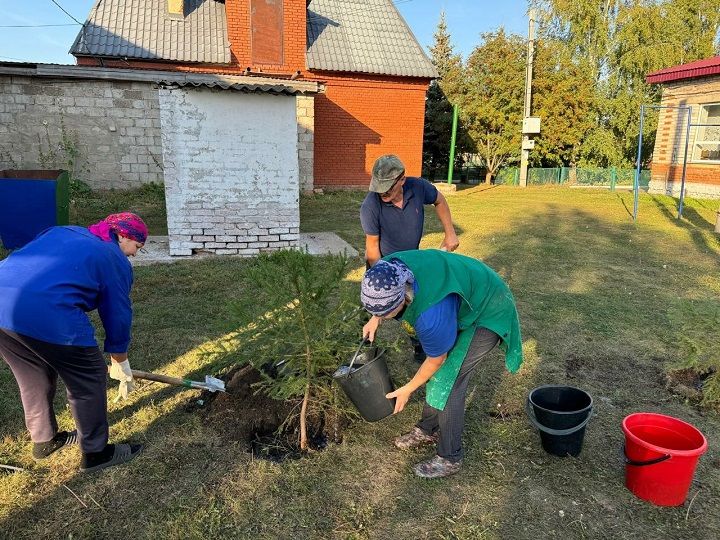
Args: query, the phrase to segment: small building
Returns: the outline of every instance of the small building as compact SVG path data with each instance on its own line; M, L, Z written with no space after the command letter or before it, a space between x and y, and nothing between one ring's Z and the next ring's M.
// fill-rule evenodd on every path
M656 137L651 168L650 192L679 195L683 169L689 108L690 125L686 169L686 195L698 197L720 198L720 56L667 68L647 75L645 80L650 84L661 84L663 90Z
M409 175L421 174L425 97L428 85L438 74L391 0L96 0L71 50L79 65L112 68L170 70L228 75L254 76L315 82L322 85L320 92L299 110L305 111L299 125L306 148L300 158L313 161L311 170L301 167L301 189L306 190L318 187L365 187L369 182L371 166L377 157L386 153L397 153L405 163Z

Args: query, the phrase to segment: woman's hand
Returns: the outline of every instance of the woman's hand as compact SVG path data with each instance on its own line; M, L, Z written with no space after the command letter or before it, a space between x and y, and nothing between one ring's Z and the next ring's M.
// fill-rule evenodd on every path
M373 315L369 321L363 326L363 339L367 339L371 342L373 342L378 328L382 320L381 318Z
M406 385L390 393L386 394L386 399L396 399L395 408L393 414L401 412L404 408L408 401L413 390L412 390Z
M427 357L414 376L407 384L393 392L386 394L387 399L396 398L394 414L403 410L408 401L411 394L418 388L429 380L442 365L447 357L447 352L437 357Z

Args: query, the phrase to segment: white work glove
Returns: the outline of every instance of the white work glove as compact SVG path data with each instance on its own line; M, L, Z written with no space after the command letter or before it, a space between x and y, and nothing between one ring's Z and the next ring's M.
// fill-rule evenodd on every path
M116 402L121 399L128 399L128 394L135 390L132 372L128 359L122 362L111 361L111 366L109 372L110 378L120 382L117 396L114 401Z

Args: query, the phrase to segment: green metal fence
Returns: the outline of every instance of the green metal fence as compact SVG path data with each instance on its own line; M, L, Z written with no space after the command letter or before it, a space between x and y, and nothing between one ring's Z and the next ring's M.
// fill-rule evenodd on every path
M454 169L453 172L453 183L457 183L476 184L484 182L485 172L485 168L483 167L465 165ZM446 182L448 174L447 168L439 168L435 169L429 169L423 170L422 177L432 182Z
M582 187L606 187L612 190L619 187L632 189L635 173L635 169L601 168L582 168L559 167L555 168L528 168L528 185L564 185ZM497 172L494 184L519 185L519 167L506 167ZM650 179L650 170L642 170L640 176L640 189L647 189Z

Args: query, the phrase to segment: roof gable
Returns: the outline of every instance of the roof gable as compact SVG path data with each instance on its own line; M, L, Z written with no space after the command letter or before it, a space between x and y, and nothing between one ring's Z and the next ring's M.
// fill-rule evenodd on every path
M390 0L311 0L308 5L307 20L307 69L435 78L437 74L436 70L402 17Z
M231 61L230 49L227 37L227 24L224 3L214 0L185 0L185 18L177 18L167 13L167 0L97 0L70 50L71 54L78 56L120 57L187 62L220 63L225 64Z

